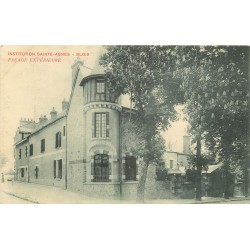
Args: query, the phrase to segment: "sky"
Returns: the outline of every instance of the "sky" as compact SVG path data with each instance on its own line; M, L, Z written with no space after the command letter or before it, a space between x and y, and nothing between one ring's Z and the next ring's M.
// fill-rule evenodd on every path
M95 62L100 52L101 46L2 46L0 52L1 59L0 70L1 74L0 89L0 134L1 138L0 149L0 156L8 158L5 168L13 168L14 164L13 153L13 139L21 118L32 119L37 122L41 114L48 117L53 106L59 113L61 110L61 103L64 98L68 100L70 95L71 85L71 65L78 56L84 61L84 65L91 68ZM182 138L186 124L181 119L177 122L173 123L170 129L162 134L167 139L167 143L171 143L174 151L182 151ZM36 58L42 59L55 58L60 58L61 62L38 62ZM64 55L58 57L55 53L64 53ZM125 100L122 105L128 106Z

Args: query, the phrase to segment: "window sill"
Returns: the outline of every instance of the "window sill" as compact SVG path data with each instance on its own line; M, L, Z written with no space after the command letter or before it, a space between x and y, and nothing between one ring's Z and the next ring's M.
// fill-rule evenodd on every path
M107 182L95 182L87 181L89 182L85 182L84 185L119 185L119 182L111 182L113 181Z
M130 180L132 181L127 180L123 180L123 183L126 184L137 184L138 182L138 180L134 181Z
M109 137L92 137L92 140L111 140L111 138Z

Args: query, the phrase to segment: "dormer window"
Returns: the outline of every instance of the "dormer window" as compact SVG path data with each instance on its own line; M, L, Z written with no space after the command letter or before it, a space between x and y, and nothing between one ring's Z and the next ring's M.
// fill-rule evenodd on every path
M104 80L100 79L97 79L96 82L96 96L95 101L106 101L106 92Z
M99 77L97 78L93 78L95 77L88 79L83 83L84 91L84 104L92 102L111 102L115 103L117 102L114 98L114 94L110 94L110 92L106 82L105 83L104 78Z
M104 94L105 92L105 83L102 81L97 81L96 84L96 93L99 94Z

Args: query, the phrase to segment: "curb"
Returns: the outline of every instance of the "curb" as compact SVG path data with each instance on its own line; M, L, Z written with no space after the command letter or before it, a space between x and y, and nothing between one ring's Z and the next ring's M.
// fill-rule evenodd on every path
M237 201L241 201L250 200L250 198L243 198L243 197L238 199L236 198L227 199L212 201L197 201L190 204L209 204L220 203L224 202Z
M21 196L11 193L7 192L3 190L3 192L14 197L27 201L35 204L41 204L39 202L31 200L32 199L25 198Z

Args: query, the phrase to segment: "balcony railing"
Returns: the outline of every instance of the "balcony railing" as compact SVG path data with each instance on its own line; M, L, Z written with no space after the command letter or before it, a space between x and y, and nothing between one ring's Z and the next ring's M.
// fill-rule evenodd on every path
M92 180L90 181L95 182L109 182L112 180L109 179L109 175L104 175L100 176L98 175L94 175Z

